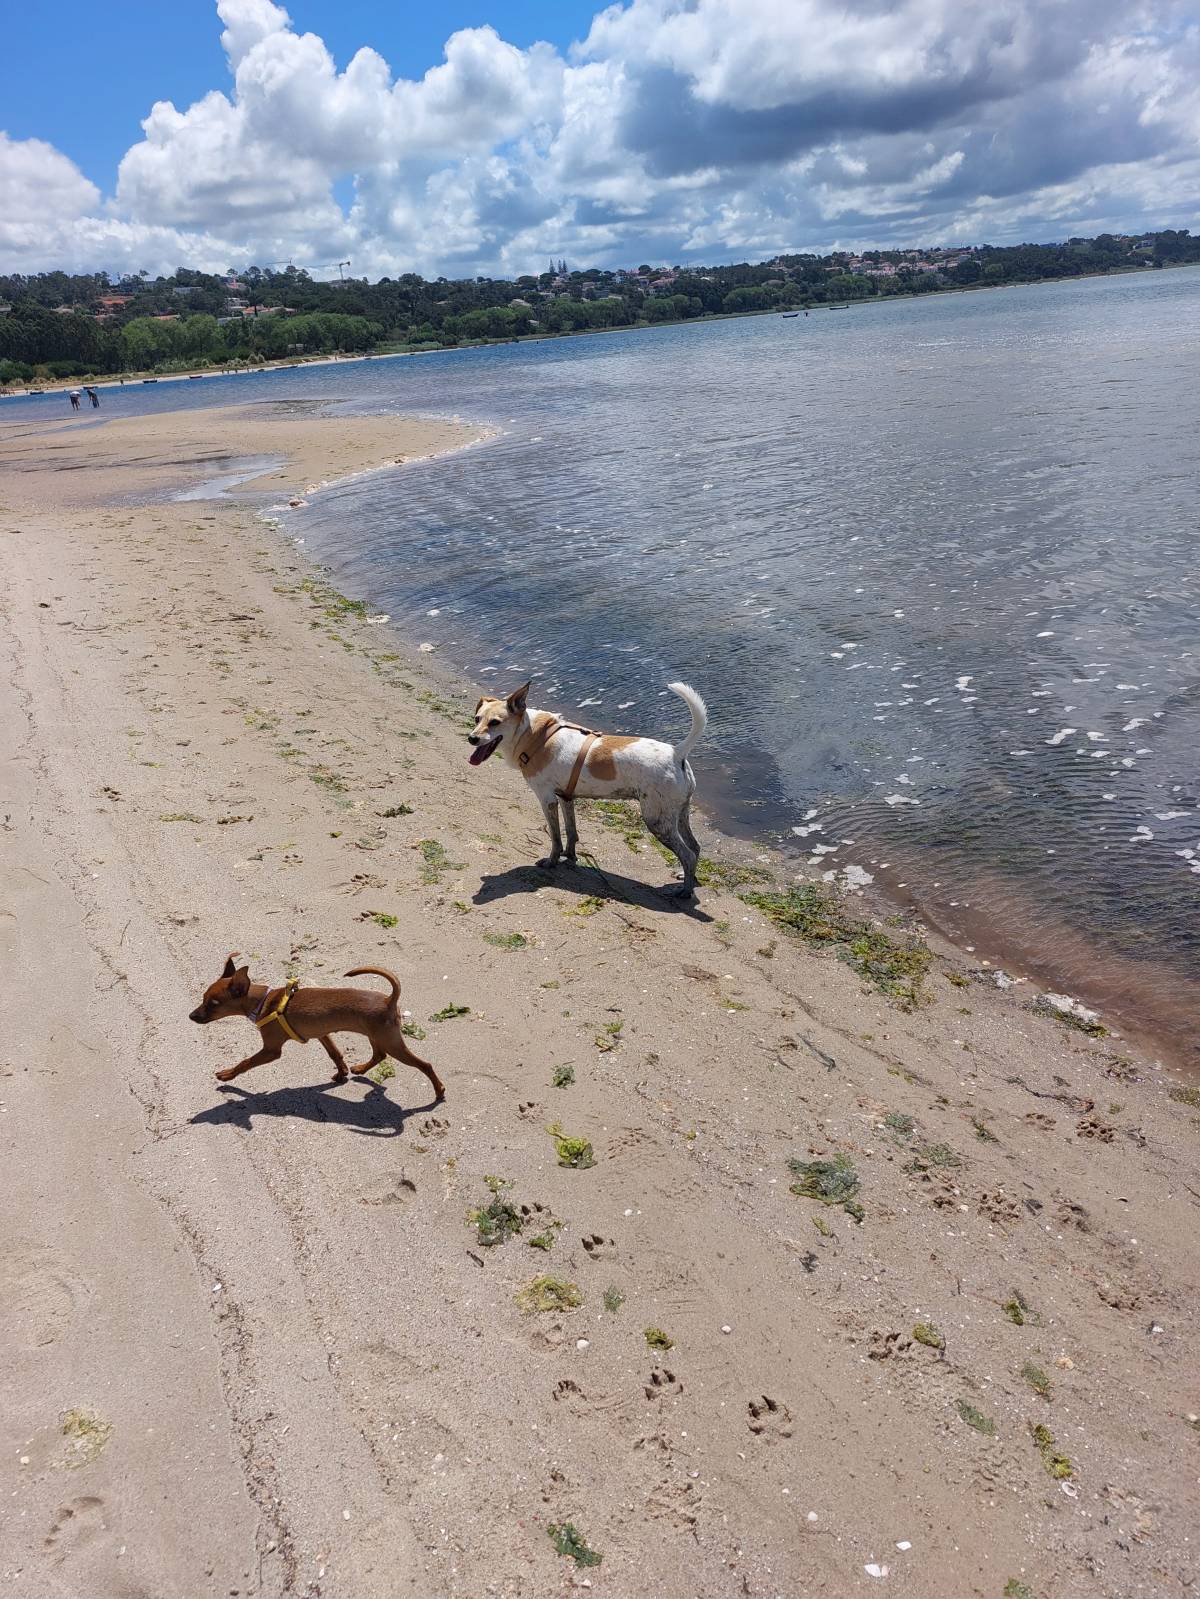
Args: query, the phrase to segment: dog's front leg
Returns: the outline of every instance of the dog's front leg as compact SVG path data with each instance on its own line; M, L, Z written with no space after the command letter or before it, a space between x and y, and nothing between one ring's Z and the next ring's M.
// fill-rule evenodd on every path
M552 848L549 856L538 861L539 867L550 868L556 866L563 853L563 847L560 829L558 799L552 795L548 800L541 801L544 814L550 835Z
M282 1052L281 1048L270 1048L265 1046L256 1053L233 1066L216 1072L216 1078L221 1081L230 1081L256 1066L277 1060Z
M574 799L565 799L561 801L566 830L566 841L565 856L568 861L574 863L577 859L577 851L578 835L577 831Z
M346 1081L348 1077L348 1067L338 1047L330 1036L321 1036L320 1042L335 1065L335 1072L333 1081L338 1082Z

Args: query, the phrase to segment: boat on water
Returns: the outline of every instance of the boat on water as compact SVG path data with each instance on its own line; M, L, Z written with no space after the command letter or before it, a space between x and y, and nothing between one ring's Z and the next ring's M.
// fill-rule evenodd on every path
M798 311L782 312L781 314L785 319L798 317L799 313Z
M156 378L150 378L141 380L143 384L152 384L157 383L158 379Z
M850 309L849 304L841 304L839 305L831 305L827 308L830 310L845 310Z

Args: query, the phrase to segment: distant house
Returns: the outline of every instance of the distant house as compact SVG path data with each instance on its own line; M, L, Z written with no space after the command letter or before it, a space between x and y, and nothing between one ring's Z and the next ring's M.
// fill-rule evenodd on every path
M116 315L133 300L133 295L119 293L99 296L96 303L98 308L95 313L96 320L105 321Z
M6 316L11 313L12 308L11 304L4 302L0 302L0 317Z

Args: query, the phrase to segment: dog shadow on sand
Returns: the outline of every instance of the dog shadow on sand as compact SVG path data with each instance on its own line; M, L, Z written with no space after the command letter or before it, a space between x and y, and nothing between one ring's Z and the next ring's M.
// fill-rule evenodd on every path
M365 1078L349 1084L329 1082L304 1085L290 1085L258 1092L232 1084L220 1085L225 1098L190 1118L191 1125L230 1125L251 1132L255 1118L295 1118L343 1126L356 1134L373 1137L400 1137L408 1117L437 1110L437 1101L418 1106L406 1107L392 1101L381 1086ZM358 1087L359 1082L368 1092L352 1098L332 1090Z
M484 905L515 894L532 893L548 886L558 887L583 898L588 897L630 905L657 914L685 915L708 924L714 919L700 908L694 898L685 898L617 872L580 862L572 865L564 861L552 869L530 864L483 876L479 890L473 896L473 904Z

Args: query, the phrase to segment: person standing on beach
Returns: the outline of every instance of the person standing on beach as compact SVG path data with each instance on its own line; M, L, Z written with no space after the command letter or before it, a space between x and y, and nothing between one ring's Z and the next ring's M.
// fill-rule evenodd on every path
M69 396L72 408L75 412L80 409L80 399L79 392L74 390L69 392Z

